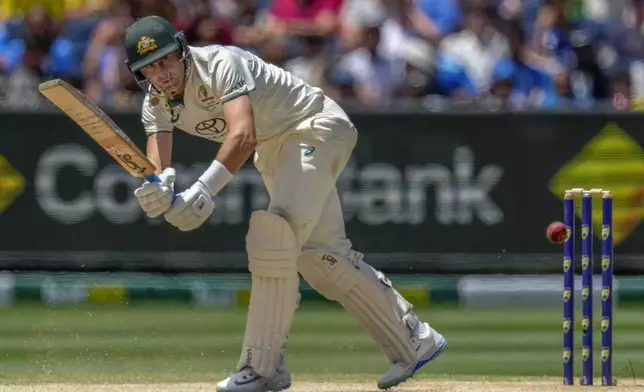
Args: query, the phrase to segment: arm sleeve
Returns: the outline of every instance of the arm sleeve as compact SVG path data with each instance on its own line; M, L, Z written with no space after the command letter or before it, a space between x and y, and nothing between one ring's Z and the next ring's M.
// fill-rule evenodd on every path
M255 82L248 65L248 60L233 52L227 49L223 48L213 54L209 62L209 72L211 76L213 91L220 99L224 103L255 90Z
M151 97L149 93L144 100L142 107L142 122L144 126L145 133L149 135L160 132L172 132L173 126L169 119L164 115L163 111L166 110L164 105L165 101L163 98L155 97Z

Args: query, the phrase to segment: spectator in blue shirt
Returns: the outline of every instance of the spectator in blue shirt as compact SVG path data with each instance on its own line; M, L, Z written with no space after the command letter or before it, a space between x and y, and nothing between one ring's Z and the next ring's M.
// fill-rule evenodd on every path
M493 74L495 83L511 81L511 91L508 97L512 107L517 109L526 108L541 108L550 106L559 101L559 94L556 88L555 79L549 74L532 65L526 55L525 46L526 42L524 31L519 21L505 23L501 27L501 31L507 36L510 43L510 55L508 59L501 60L495 67Z
M415 3L408 0L411 4L408 16L416 34L434 44L438 44L443 37L455 31L460 27L461 19L461 8L458 0L420 0Z
M76 76L75 70L77 66L74 61L73 48L70 41L62 37L57 37L57 31L52 20L42 8L32 8L26 18L26 28L23 36L13 38L4 45L0 46L0 54L5 72L10 74L16 71L26 63L34 65L34 58L23 61L25 56L32 56L37 52L39 61L37 71L45 77L51 78L56 77L66 79Z
M497 28L492 24L490 15L496 11L492 8L474 3L467 6L464 16L463 29L459 32L448 35L441 43L437 53L436 66L436 85L442 95L474 98L486 95L491 87L493 69L500 60L508 57L510 49L507 37L499 32Z
M7 30L6 25L0 21L0 74L5 72L6 65L8 62L7 56L6 56L4 47L7 45L10 39Z
M554 67L567 69L567 80L573 99L582 104L591 104L595 99L607 97L607 80L598 61L598 50L604 39L599 25L583 18L579 11L572 13L568 12L566 0L547 0L540 12L535 26L532 45L533 53L540 57L542 69L547 72ZM560 75L560 71L555 72Z

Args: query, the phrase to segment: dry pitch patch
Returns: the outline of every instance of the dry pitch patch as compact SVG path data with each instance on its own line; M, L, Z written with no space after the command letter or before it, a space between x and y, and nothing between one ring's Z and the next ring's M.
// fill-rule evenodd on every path
M409 382L399 387L390 389L391 392L487 392L529 392L588 391L589 387L576 386L565 387L557 380L495 381L462 381L451 379L453 380L426 380ZM208 383L169 383L165 384L50 384L28 385L0 385L0 392L160 392L189 392L206 391L211 392L215 390L214 384ZM344 382L340 383L326 382L299 382L287 392L380 392L373 383ZM612 392L631 391L644 391L644 380L637 380L636 384L632 379L608 390ZM598 385L590 388L592 389L599 388L604 389Z

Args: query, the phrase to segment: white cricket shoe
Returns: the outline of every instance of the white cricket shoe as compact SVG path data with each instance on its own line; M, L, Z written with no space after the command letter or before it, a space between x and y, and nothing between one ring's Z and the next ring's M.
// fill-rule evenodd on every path
M379 389L387 389L395 386L411 378L420 368L440 355L447 345L446 339L440 334L434 330L426 323L419 323L411 339L412 344L417 348L418 355L416 361L408 366L396 363L392 364L387 372L378 382Z
M236 373L217 384L216 389L217 392L275 392L284 390L290 388L291 384L291 378L290 374L287 370L286 362L283 355L277 368L277 372L274 376L270 378L258 375L251 367L245 367Z

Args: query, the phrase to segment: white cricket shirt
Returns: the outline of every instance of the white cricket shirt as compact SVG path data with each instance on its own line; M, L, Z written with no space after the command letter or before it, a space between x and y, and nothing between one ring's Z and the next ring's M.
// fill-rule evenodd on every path
M229 132L223 111L223 103L244 94L248 94L252 102L255 121L256 136L259 143L294 128L304 120L323 110L325 97L321 89L312 86L297 77L278 67L265 62L251 53L233 46L212 45L205 47L189 47L192 60L192 66L188 76L182 105L171 107L165 99L147 94L142 107L142 120L146 133L171 132L175 127L195 136L221 143Z

